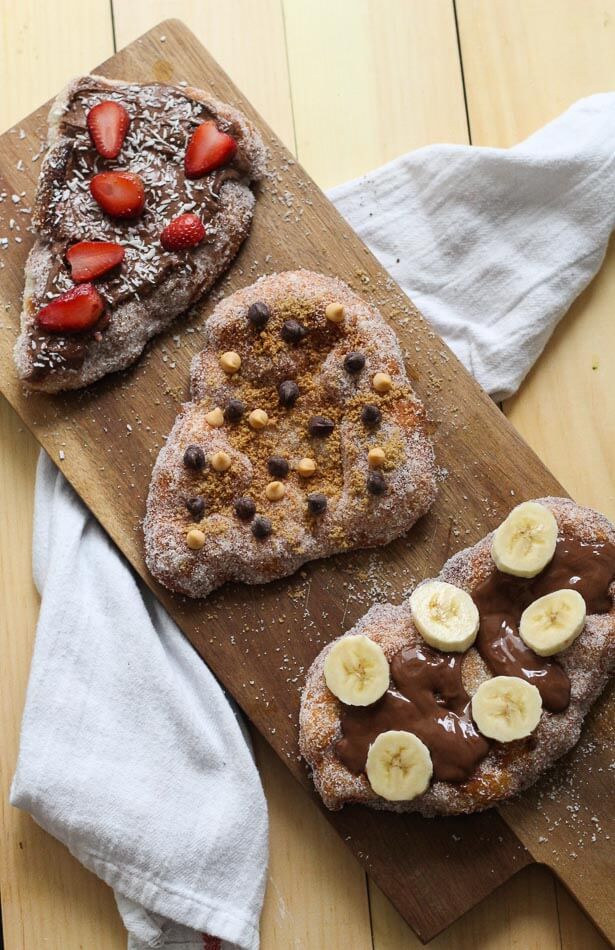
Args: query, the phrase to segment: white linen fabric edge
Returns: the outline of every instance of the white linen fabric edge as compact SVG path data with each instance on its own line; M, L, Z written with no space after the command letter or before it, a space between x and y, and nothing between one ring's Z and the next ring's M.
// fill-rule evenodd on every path
M382 264L483 387L498 401L512 396L543 349L556 325L601 266L615 221L615 93L601 93L579 101L560 116L516 146L506 149L437 144L413 151L364 176L330 190L328 196Z

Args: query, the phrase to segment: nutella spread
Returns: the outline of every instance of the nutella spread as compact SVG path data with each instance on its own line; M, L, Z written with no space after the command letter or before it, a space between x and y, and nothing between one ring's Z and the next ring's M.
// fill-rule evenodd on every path
M221 187L228 181L249 179L249 170L238 151L227 167L219 168L194 181L184 178L183 158L186 142L195 127L213 116L204 105L183 95L178 89L160 84L126 85L118 93L87 79L81 82L61 120L60 133L67 141L55 153L40 223L41 238L48 241L56 258L43 291L33 302L37 309L74 286L64 256L67 246L82 240L119 242L126 250L124 266L96 281L96 288L110 309L134 297L141 299L155 289L172 270L189 276L192 269L191 255L163 250L159 237L167 222L179 215L194 211L209 227L219 207ZM137 221L122 222L105 215L90 194L89 183L96 174L113 169L134 171L143 179L146 192L145 209ZM105 328L103 324L90 330L65 336L38 331L31 345L36 354L32 375L40 378L56 367L78 368L83 364L89 342ZM117 160L104 159L93 146L87 127L87 112L103 99L119 101L130 114L130 127Z
M391 675L396 688L390 690L372 707L342 707L342 728L344 736L336 746L337 755L351 771L359 772L364 769L369 746L380 732L399 729L415 733L429 748L433 762L434 776L437 780L457 782L467 777L489 750L489 742L478 733L471 719L469 710L470 698L463 688L461 676L462 654L445 654L420 644L400 650L391 663Z
M443 653L421 643L402 649L391 661L391 686L382 698L370 706L362 707L342 705L341 718L342 737L335 746L336 754L346 767L356 773L364 772L369 746L380 733L390 730L401 730L414 733L426 744L431 754L435 780L463 783L489 751L490 742L477 731L470 714L470 699L462 686L463 653ZM577 590L585 600L588 614L606 612L612 607L609 588L615 576L615 546L608 542L584 542L560 535L552 561L534 578L526 579L504 574L497 569L471 593L481 615L476 647L492 674L522 677L538 688L545 708L554 713L565 711L570 699L570 682L563 668L554 660L540 657L525 645L518 632L522 612L530 603L548 593L565 588Z

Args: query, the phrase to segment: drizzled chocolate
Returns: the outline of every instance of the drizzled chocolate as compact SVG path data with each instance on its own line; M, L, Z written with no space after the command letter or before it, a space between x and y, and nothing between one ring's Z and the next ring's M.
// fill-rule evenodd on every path
M476 647L494 675L508 675L522 677L538 688L545 708L552 712L561 712L568 707L570 696L570 682L568 676L556 660L540 657L525 645L519 634L519 623L523 610L539 597L560 589L570 588L578 591L585 600L588 614L604 612L612 605L607 591L615 572L615 548L607 542L593 544L582 542L572 538L559 537L552 562L536 577L529 579L519 578L496 571L472 593L480 615L480 625Z
M368 707L342 706L341 717L342 737L335 746L336 754L344 765L354 773L364 772L369 746L380 733L390 730L402 730L415 733L430 749L436 780L459 782L467 780L490 749L490 742L479 734L471 719L469 698L462 683L463 654L439 652L421 643L404 648L393 657L391 664L391 687L380 700ZM525 678L539 689L545 708L555 713L565 710L570 700L570 682L564 670L556 660L539 657L523 643L518 632L521 613L530 603L547 593L566 588L577 590L585 598L588 614L604 613L613 607L608 589L615 576L615 546L608 542L583 542L567 536L558 539L553 560L536 578L528 579L513 577L496 570L471 593L481 615L476 647L493 674Z
M394 658L391 665L391 676L396 688L388 690L381 700L369 707L342 707L342 728L344 736L337 744L336 751L342 762L352 771L358 773L364 769L369 747L379 733L392 729L413 732L427 745L431 753L435 779L457 782L468 776L489 750L489 743L476 730L469 713L470 698L463 688L461 676L462 655L441 653L423 644L402 649Z
M39 197L40 236L48 243L54 258L45 286L32 302L37 310L73 285L64 255L68 246L80 240L117 241L125 247L126 257L121 268L96 281L97 289L110 309L134 297L141 299L153 291L171 272L185 273L188 280L192 271L191 254L164 251L159 241L160 232L176 215L195 211L207 226L219 209L221 187L229 180L248 179L249 171L239 151L229 165L214 171L194 182L184 178L183 157L187 139L198 124L214 116L204 105L185 96L177 89L159 84L123 85L119 91L111 90L88 78L80 82L61 120L62 145L56 151L42 183L42 193ZM128 223L108 218L89 194L89 182L96 173L115 169L129 170L141 175L146 187L146 207L138 220ZM89 346L97 339L94 331L66 336L48 334L39 328L33 338L34 363L32 376L40 378L55 368L81 368ZM98 155L91 142L86 123L88 110L105 98L120 101L130 114L131 126L117 160L107 160ZM94 328L99 333L105 326Z

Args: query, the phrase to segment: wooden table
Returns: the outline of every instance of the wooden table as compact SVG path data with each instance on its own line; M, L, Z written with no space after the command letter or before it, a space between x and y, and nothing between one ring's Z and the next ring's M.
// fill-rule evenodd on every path
M54 93L69 77L90 68L166 16L184 19L323 188L359 174L411 148L440 141L509 147L582 96L614 87L615 0L337 0L64 0L46 4L0 0L3 28L0 38L0 128L6 128ZM6 949L113 950L125 947L125 937L110 890L73 860L65 849L6 803L13 768L38 604L30 569L35 444L4 401L0 405L0 575L2 684L0 690L0 890ZM385 950L421 946L267 746L254 737L271 816L271 864L262 925L263 950L341 948ZM615 304L615 255L611 250L599 276L571 309L517 397L503 407L511 420L575 498L615 517L615 492L610 472L615 461L615 380L611 371L615 349L611 318ZM604 948L605 942L551 874L536 866L525 870L434 942L437 948Z

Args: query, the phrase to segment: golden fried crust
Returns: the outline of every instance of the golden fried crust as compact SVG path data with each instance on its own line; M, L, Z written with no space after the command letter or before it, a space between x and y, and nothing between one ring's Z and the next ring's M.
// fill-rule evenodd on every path
M317 657L307 674L300 711L300 750L312 769L314 783L327 808L335 810L349 803L362 803L375 808L401 812L414 810L427 817L481 811L515 795L533 784L548 767L575 745L579 738L584 717L604 687L615 664L615 606L608 613L588 615L584 630L571 647L556 657L571 681L571 701L564 713L554 714L543 709L539 725L530 740L504 745L495 744L469 780L461 784L437 781L422 795L406 803L394 803L382 799L373 792L364 774L355 775L344 766L335 754L334 744L341 736L340 713L341 705L324 684L324 661L331 643ZM407 599L400 607L389 604L375 606L344 636L361 633L379 643L389 660L403 647L421 639L411 620L409 604ZM546 498L538 500L552 510L561 532L580 540L615 542L615 528L604 516L564 498ZM453 556L443 567L438 579L457 585L470 593L494 571L490 534L476 545ZM470 696L491 674L473 646L465 654L462 671L464 685ZM610 589L611 600L615 600L615 582Z
M411 389L396 336L378 313L339 280L303 270L267 276L221 302L208 321L205 347L192 363L192 401L184 406L155 465L147 504L145 543L148 568L159 581L174 590L200 598L228 580L261 583L292 574L303 562L353 548L381 545L404 533L430 508L436 494L435 460L422 405ZM202 448L206 457L224 450L233 462L227 473L215 473L208 464L198 477L183 464L184 451L192 443ZM273 532L264 540L253 537L250 523L241 522L234 513L233 500L247 494L254 499L258 514L271 519ZM281 454L290 464L283 500L274 502L266 499L267 458ZM383 470L387 492L378 498L366 490L369 447L385 445L388 460ZM204 417L215 407L226 407L230 398L241 398L247 411L240 424L212 428ZM282 341L281 324L296 316L310 331L297 347ZM269 306L272 316L265 330L257 333L246 318L248 308L257 301ZM280 408L277 386L286 379L297 380L301 394L293 409ZM332 418L336 426L329 438L309 438L308 419L319 413ZM326 512L316 519L307 515L306 500L309 493L326 493L328 501ZM371 430L360 421L364 403L376 403L382 410L382 424ZM229 378L220 367L219 356L230 349L241 356L241 371ZM343 367L347 351L362 351L366 361L364 370L354 378ZM266 410L270 424L262 432L252 432L245 418L256 407ZM184 501L197 494L207 501L203 519L193 523ZM392 377L393 389L384 395L373 392L372 376L383 369ZM302 479L295 468L302 457L314 457L318 467L312 479ZM326 320L325 309L332 301L344 305L344 324L333 325ZM205 545L198 551L188 549L185 535L193 527L205 533Z
M20 334L14 349L14 358L18 373L30 388L51 392L82 387L109 373L127 367L138 358L149 339L167 327L212 285L230 264L250 230L255 202L249 183L265 175L265 148L256 130L241 113L196 88L130 84L93 75L76 78L58 95L51 108L48 127L48 150L42 164L33 216L37 238L26 263L25 282ZM189 106L202 107L237 140L238 150L235 162L241 173L235 180L226 180L220 190L215 216L206 241L190 253L190 266L182 261L144 295L138 293L113 306L110 311L111 321L99 340L88 339L85 358L81 366L58 365L45 375L36 371L36 344L40 336L36 315L45 297L58 257L65 253L66 245L77 240L113 240L128 243L125 269L142 266L157 241L152 239L143 256L133 245L135 227L107 220L91 200L85 221L78 224L68 240L54 212L59 202L76 201L66 190L71 174L73 139L65 130L66 116L77 96L87 94L94 102L107 95L121 98L123 90L144 90L149 88L170 91ZM147 167L148 149L140 146L138 158L128 160L127 167L144 175L146 183L146 207L156 212L157 186ZM183 155L173 155L170 160L176 164L183 161ZM163 209L160 213L160 230L167 222ZM121 167L126 158L121 152L116 166ZM68 288L58 285L55 294Z

